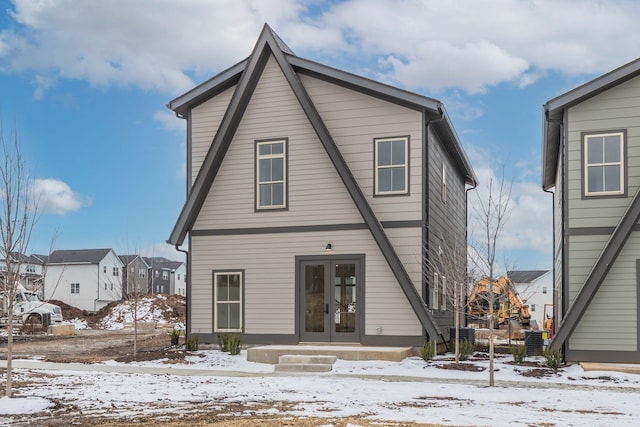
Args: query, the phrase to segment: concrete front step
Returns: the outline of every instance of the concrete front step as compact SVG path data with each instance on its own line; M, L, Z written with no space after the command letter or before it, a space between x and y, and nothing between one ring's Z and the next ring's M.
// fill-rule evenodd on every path
M336 356L324 355L280 355L278 361L279 364L325 364L332 365L336 362L337 358Z
M281 355L278 359L278 363L275 367L275 372L315 372L328 372L332 370L332 366L338 358L336 356L324 355Z
M276 372L300 372L302 373L307 372L311 373L324 372L328 372L332 370L332 365L328 364L310 364L290 363L276 364L274 370Z
M407 357L413 356L417 354L412 347L380 347L355 345L311 345L302 344L298 345L271 345L252 347L248 348L247 353L247 360L260 363L278 364L280 355L310 355L314 356L323 355L335 356L340 359L345 360L381 360L398 362Z

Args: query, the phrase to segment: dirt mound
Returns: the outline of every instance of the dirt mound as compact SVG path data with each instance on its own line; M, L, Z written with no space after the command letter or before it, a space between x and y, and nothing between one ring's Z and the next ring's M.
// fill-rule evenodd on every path
M123 323L133 321L134 308L137 308L138 315L136 316L139 321L150 321L162 323L171 323L184 324L186 317L186 305L184 296L157 294L151 294L140 298L136 301L129 300L117 301L110 303L96 312L91 312L77 308L58 300L51 300L50 303L55 304L61 307L63 317L65 321L76 319L85 321L90 328L121 329Z

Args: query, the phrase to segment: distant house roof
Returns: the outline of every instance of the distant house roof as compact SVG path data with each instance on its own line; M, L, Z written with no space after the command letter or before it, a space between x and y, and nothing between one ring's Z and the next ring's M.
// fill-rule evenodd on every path
M163 257L143 257L143 260L150 266L155 269L167 269L174 270L178 268L185 263L182 262L169 260Z
M105 258L112 249L80 249L76 250L56 250L50 254L48 262L50 264L97 264Z
M513 270L515 271L508 271L507 275L513 283L530 283L549 272L549 270L523 270L519 271Z
M137 259L139 258L147 267L147 268L151 266L149 264L145 258L140 256L141 255L118 255L119 258L124 265L128 265L133 262Z
M563 118L565 110L622 83L640 75L640 58L639 58L622 66L548 101L544 106L544 119L542 165L542 186L545 190L554 187L557 169L558 152L562 136L562 128L560 123Z

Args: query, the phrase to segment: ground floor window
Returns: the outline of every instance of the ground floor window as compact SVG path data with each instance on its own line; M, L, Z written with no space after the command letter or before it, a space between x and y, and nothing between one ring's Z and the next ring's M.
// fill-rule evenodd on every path
M215 312L214 323L214 328L215 332L242 332L242 294L243 276L242 272L236 271L231 272L214 272L214 306Z

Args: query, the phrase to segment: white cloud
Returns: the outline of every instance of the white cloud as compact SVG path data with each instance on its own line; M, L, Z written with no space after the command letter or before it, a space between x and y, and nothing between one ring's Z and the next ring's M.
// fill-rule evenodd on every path
M34 193L40 212L61 216L71 212L77 211L82 207L90 204L89 199L83 199L81 195L72 191L68 184L60 180L48 178L50 179L35 179L33 186Z
M100 87L119 85L159 91L175 95L192 87L195 80L202 80L248 56L263 24L268 22L295 51L312 59L316 56L333 57L342 64L348 62L354 72L365 72L378 78L414 89L435 91L447 88L459 88L471 93L481 93L492 85L509 82L522 87L532 84L547 71L554 70L573 75L604 72L635 58L640 37L635 17L640 16L640 2L621 1L603 2L577 2L570 0L541 0L523 3L519 0L475 0L443 2L438 0L353 0L326 4L321 15L312 15L308 8L315 4L299 0L218 0L214 2L153 0L87 2L82 0L14 0L14 11L10 13L16 24L0 33L0 68L34 72L55 81L59 78L83 80ZM35 81L43 94L48 87Z
M162 127L167 130L172 130L179 131L184 134L186 126L184 119L177 118L174 113L168 111L162 110L158 110L153 113L153 119L160 123Z
M523 269L531 268L527 259L518 259L519 254L518 250L529 250L548 256L549 266L551 262L553 224L552 217L552 195L543 192L537 181L522 180L513 181L506 175L505 180L505 195L511 185L510 196L508 200L509 211L503 223L504 227L497 241L498 255L496 262L503 264L505 259ZM479 181L477 189L473 190L469 197L469 236L473 246L486 246L486 238L483 233L483 227L479 220L475 206L479 206L479 200L487 202L489 194L489 183L493 180L493 197L497 196L502 172L497 172L485 162L484 166L476 167L475 171Z

